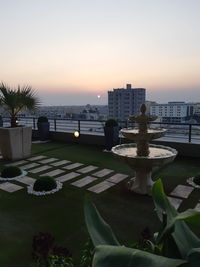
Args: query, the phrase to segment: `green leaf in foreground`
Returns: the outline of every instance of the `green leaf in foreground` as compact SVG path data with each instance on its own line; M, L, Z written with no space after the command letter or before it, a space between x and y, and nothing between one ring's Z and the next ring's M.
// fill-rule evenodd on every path
M185 263L186 263L186 261L177 259L171 259L169 258L156 255L146 252L135 249L119 246L99 246L96 248L95 255L93 261L93 266L98 267L133 267L161 267L159 266L168 267L173 267L180 266Z
M85 201L84 208L85 220L87 227L89 233L91 238L94 245L94 246L103 245L111 245L118 246L120 245L115 236L111 228L103 219L100 215L93 203L92 204L90 200L86 199Z

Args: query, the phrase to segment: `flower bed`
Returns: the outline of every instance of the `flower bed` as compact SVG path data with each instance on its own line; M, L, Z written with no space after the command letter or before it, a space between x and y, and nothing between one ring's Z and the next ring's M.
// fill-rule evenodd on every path
M34 185L31 185L27 187L27 190L28 194L32 194L38 196L42 196L46 195L53 194L61 189L62 189L63 184L57 181L56 180L57 187L49 191L35 191L33 188Z
M7 181L16 180L23 177L27 175L27 172L26 171L22 171L22 174L18 176L12 177L10 178L0 177L0 181Z

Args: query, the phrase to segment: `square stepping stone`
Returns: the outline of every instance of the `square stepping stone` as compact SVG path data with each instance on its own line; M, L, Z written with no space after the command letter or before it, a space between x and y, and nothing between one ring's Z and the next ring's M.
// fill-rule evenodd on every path
M45 165L44 166L30 170L29 172L34 173L38 173L48 169L53 168L51 166Z
M60 160L62 161L55 162L50 164L50 165L55 166L60 166L71 162L72 161L64 160Z
M188 198L188 197L191 193L193 191L193 187L189 186L182 185L178 185L170 194L172 196L183 198Z
M115 185L116 184L106 181L104 181L100 183L93 186L87 189L90 191L96 193L100 193Z
M107 179L105 180L113 183L115 183L115 184L120 182L128 177L129 176L124 174L118 173L114 175Z
M36 180L36 179L29 177L26 176L19 178L15 181L18 181L24 184L28 185L32 185Z
M20 160L22 161L18 161L8 164L6 165L8 166L18 166L29 162L25 160Z
M200 212L200 203L198 203L194 209L195 211Z
M54 161L55 161L59 160L55 158L47 158L49 159L45 159L41 161L39 161L39 163L44 164L50 163Z
M61 167L68 170L69 170L77 168L83 165L82 163L74 163L69 165L68 165L64 167Z
M103 169L93 174L95 176L100 178L105 176L115 171L108 169Z
M176 209L178 209L181 203L182 203L182 199L175 198L171 197L168 197L168 199L170 202L175 208Z
M46 156L41 155L39 156L35 156L28 159L30 161L37 161L48 157Z
M83 174L90 172L98 168L97 166L90 165L88 166L78 170L77 171Z
M27 164L20 167L20 168L24 170L32 168L39 166L41 165L37 163L29 163L31 164Z
M86 177L79 180L75 182L71 183L73 185L78 187L82 187L98 179L91 176L86 176Z
M70 180L79 176L80 176L80 174L75 172L71 172L71 173L66 174L62 176L57 177L55 180L60 182L64 182Z
M5 183L0 184L0 189L1 189L7 192L11 193L17 191L21 189L23 189L23 187L15 184L13 184L9 182L5 182Z
M56 169L56 170L51 171L43 174L39 176L51 176L52 177L60 174L65 172L65 171L60 169Z

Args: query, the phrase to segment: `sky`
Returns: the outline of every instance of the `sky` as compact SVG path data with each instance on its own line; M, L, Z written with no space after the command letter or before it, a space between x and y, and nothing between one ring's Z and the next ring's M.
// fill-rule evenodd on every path
M0 0L0 81L13 87L26 84L31 85L36 91L38 96L44 105L64 105L107 104L107 91L112 89L125 87L127 83L131 83L134 88L142 87L147 89L147 99L161 103L169 101L176 101L200 102L200 18L199 14L200 6L200 0Z

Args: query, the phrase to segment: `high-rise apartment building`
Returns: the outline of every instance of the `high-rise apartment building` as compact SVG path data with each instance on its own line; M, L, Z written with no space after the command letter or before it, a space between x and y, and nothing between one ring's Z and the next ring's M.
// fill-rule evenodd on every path
M182 123L186 122L187 119L195 114L195 111L199 104L195 103L175 102L169 102L165 104L152 104L150 108L150 114L158 116L158 120L162 122L177 123Z
M112 118L123 121L128 119L130 115L138 115L140 112L140 108L141 104L145 103L146 89L142 88L132 88L131 84L127 84L125 90L125 88L121 88L113 89L113 91L108 91L108 104L109 118Z

